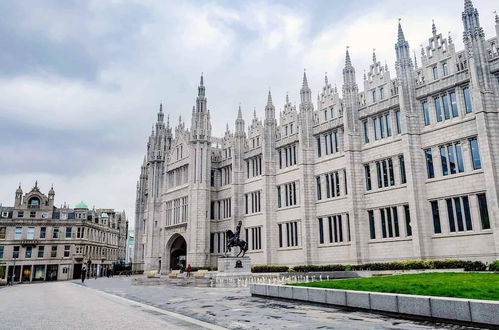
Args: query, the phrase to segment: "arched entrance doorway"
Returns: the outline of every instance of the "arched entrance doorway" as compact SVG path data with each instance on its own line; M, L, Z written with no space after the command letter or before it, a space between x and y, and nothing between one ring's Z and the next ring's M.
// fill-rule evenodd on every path
M185 239L180 235L176 236L178 237L173 238L169 252L170 254L170 269L172 270L185 269L186 265L186 259L187 245Z

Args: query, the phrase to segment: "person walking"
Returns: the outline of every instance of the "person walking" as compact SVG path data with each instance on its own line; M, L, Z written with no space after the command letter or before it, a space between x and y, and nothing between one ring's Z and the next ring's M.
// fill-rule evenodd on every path
M86 269L84 268L82 269L81 278L82 283L83 285L86 277Z
M192 268L190 264L189 263L186 269L187 274L187 278L191 277L190 276L190 273Z

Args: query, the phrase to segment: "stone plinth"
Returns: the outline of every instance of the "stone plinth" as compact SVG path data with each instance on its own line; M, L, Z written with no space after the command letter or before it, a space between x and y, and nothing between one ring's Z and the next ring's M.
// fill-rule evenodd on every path
M217 277L247 277L251 276L251 259L248 257L218 257L218 270Z

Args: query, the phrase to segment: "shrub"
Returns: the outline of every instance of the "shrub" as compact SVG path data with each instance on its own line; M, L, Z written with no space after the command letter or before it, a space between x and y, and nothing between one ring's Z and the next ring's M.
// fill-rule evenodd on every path
M304 265L296 266L292 269L297 272L319 272L340 271L345 271L346 265L333 264L331 265Z
M289 268L288 266L280 265L255 265L251 267L251 272L254 273L262 273L281 272L286 272L290 269Z
M217 267L206 266L202 266L200 267L191 267L191 272L195 272L199 270L200 270L216 271Z
M466 261L466 264L464 268L465 271L484 271L488 268L487 267L483 262L479 261Z
M499 272L499 260L497 260L493 261L489 266L489 269L490 271Z

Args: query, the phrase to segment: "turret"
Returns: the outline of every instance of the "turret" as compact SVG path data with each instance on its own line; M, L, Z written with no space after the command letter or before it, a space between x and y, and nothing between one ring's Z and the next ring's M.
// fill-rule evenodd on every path
M343 94L344 116L346 119L345 131L348 130L351 132L355 132L358 131L358 88L355 77L355 70L351 62L349 51L347 46L345 62L345 66L343 70Z
M268 95L266 108L265 106L265 119L264 123L267 125L268 124L275 124L276 119L275 118L275 108L273 104L272 99L271 91L269 89Z
M462 18L464 29L463 36L463 40L469 60L470 66L470 72L475 84L474 87L486 90L490 90L491 88L488 59L487 58L487 52L485 42L485 35L483 29L480 25L479 18L479 14L477 9L473 7L471 0L465 0L464 5L464 10L462 14Z
M17 189L15 193L15 206L18 207L21 205L22 201L23 189L22 191L21 185L19 182L19 187Z
M196 105L193 109L191 127L191 135L193 140L201 140L208 141L211 136L211 129L210 114L207 108L207 101L203 75L201 75L200 82L198 89L198 95L196 101Z
M53 188L53 186L52 185L48 193L48 199L49 205L47 206L52 207L54 206L54 204L55 192Z
M239 104L239 106L237 118L235 123L236 129L236 133L235 131L236 137L243 137L245 134L244 119L243 121L241 107Z
M308 81L307 78L306 73L304 70L303 76L302 89L301 87L300 93L301 103L304 104L312 104L311 97L311 91L308 85Z

